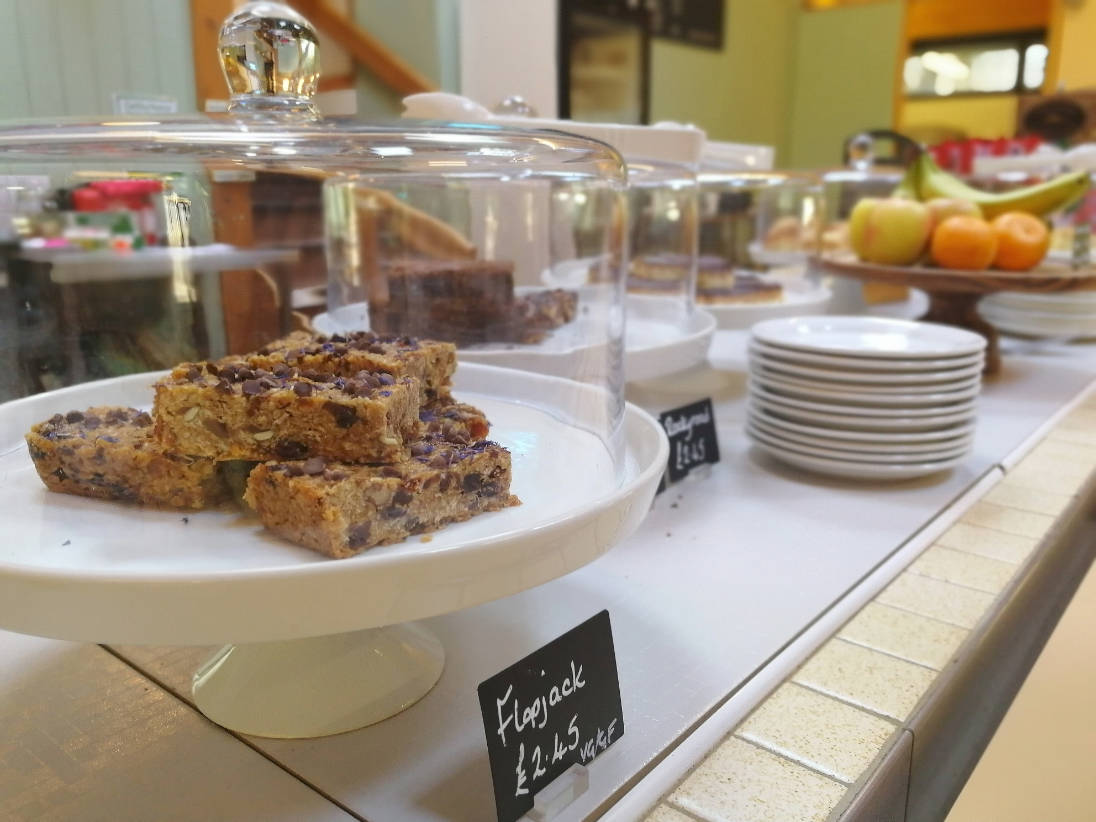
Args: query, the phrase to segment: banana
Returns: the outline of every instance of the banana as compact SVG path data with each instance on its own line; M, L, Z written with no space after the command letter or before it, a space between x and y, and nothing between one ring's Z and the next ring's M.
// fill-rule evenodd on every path
M1042 216L1066 207L1077 201L1089 189L1090 181L1088 172L1084 171L1063 174L1048 181L1019 189L998 193L991 193L975 189L939 167L927 152L923 152L915 163L919 198L924 201L940 197L969 200L980 206L986 219L990 219L1008 211L1024 211L1038 216Z

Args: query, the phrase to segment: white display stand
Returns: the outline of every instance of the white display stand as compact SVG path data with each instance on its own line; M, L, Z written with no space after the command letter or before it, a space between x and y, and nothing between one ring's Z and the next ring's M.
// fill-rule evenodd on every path
M160 511L48 492L41 486L22 440L23 431L52 414L95 405L150 406L154 374L141 374L71 387L9 403L0 408L0 470L5 492L0 507L0 525L8 537L0 548L0 627L24 633L95 642L201 644L229 640L242 644L223 650L198 672L195 699L221 725L250 733L292 737L322 735L374 722L405 708L431 689L441 670L441 645L427 633L412 626L372 630L469 607L534 587L589 563L633 531L645 515L667 461L668 445L660 425L644 411L626 405L615 460L595 430L605 430L615 400L602 388L535 374L464 364L455 378L456 395L483 408L493 423L491 436L511 450L514 467L512 490L524 504L343 560L331 560L265 533L257 519L238 509L189 513Z

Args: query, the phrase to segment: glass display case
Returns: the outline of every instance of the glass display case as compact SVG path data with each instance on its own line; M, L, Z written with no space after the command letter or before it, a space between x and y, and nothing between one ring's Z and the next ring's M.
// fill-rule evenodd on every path
M368 724L407 707L431 688L441 671L441 644L423 629L399 623L477 604L538 585L589 562L639 525L667 460L665 436L654 419L623 401L625 168L617 151L577 134L483 124L402 123L384 126L320 118L310 100L318 78L315 32L289 7L260 1L239 8L221 30L220 57L233 95L226 115L19 123L0 127L0 166L9 195L0 292L6 381L0 413L1 520L10 540L0 571L0 628L87 641L240 643L199 674L194 697L207 714L232 728L284 736L315 735ZM324 705L301 705L278 680L313 677L332 698ZM280 668L265 696L231 684L270 663ZM336 673L316 656L345 663L347 641L374 662Z

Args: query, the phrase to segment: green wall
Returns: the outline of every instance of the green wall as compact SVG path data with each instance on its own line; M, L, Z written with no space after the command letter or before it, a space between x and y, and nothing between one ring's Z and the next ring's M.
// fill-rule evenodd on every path
M885 128L891 125L894 70L902 22L902 0L889 0L818 12L805 11L800 0L726 0L724 48L719 52L662 40L654 41L652 53L652 119L691 122L705 129L712 139L769 144L777 149L777 166L799 168L833 166L840 162L842 140L852 132L867 128Z
M726 0L724 19L724 46L721 52L660 39L653 40L651 75L651 121L670 120L693 123L704 129L712 139L776 145L779 163L784 155L786 122L790 112L788 91L794 55L793 35L799 6L798 0Z
M105 115L113 113L112 96L114 92L166 95L176 99L180 112L193 112L196 106L190 32L189 2L181 0L71 0L0 0L0 120L67 115Z
M443 90L456 92L459 87L459 73L458 0L354 0L353 13L356 21L372 35ZM364 119L398 117L402 110L401 95L389 89L366 71L359 69L357 87L358 107L357 116Z
M840 163L843 140L855 131L873 128L890 128L893 116L892 105L897 52L900 40L903 13L901 0L878 2L819 12L800 11L797 15L795 30L795 65L790 86L791 110L786 141L787 153L781 158L786 166L798 168L833 166Z

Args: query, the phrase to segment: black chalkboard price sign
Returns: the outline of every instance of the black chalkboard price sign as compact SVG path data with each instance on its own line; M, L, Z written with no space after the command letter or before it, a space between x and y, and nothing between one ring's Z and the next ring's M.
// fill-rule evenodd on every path
M533 796L577 762L586 765L625 733L609 612L604 610L508 668L480 684L478 694L484 724L499 822L514 822L533 807Z
M677 482L699 465L718 462L720 458L712 403L709 398L659 414L659 420L668 436L670 444L670 454L667 474L670 482Z

